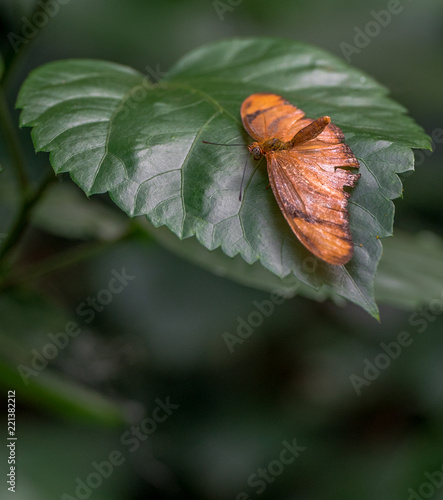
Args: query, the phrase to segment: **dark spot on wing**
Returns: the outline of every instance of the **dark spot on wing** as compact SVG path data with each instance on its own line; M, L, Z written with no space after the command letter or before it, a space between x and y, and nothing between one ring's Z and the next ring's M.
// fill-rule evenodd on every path
M253 113L247 114L246 117L249 122L250 122L254 121L257 117L266 112L274 108L274 106L271 107L257 110Z

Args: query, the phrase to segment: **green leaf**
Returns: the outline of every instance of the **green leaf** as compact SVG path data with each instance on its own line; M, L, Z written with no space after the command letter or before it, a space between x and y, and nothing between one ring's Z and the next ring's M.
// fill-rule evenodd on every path
M55 183L46 190L43 197L33 211L31 221L36 226L51 233L67 238L110 240L115 240L123 235L128 229L128 219L120 212L93 199L85 200L81 192L71 183Z
M386 241L383 258L380 263L377 275L375 291L377 300L405 309L414 310L424 305L431 306L431 311L435 315L441 314L443 295L442 289L443 275L443 241L434 234L429 232L423 232L413 235L396 231L395 236Z
M107 398L96 391L82 386L62 377L49 369L39 374L38 378L30 379L28 385L24 385L22 377L15 366L0 359L0 385L4 390L12 388L17 389L22 399L52 414L56 413L65 418L92 424L111 426L116 426L124 424L124 411L117 403Z
M50 151L50 159L56 173L69 172L72 178L88 195L105 192L130 216L145 215L155 227L165 225L182 239L193 236L210 251L220 247L229 258L240 255L249 265L257 261L281 279L293 275L314 289L325 288L360 305L374 316L378 316L373 287L377 265L382 253L380 238L392 234L394 208L391 199L400 196L402 188L397 173L413 169L413 148L430 148L429 138L405 113L405 109L387 97L387 90L366 75L320 49L288 40L258 38L222 41L199 48L178 62L160 84L152 85L146 77L131 69L102 61L76 60L51 63L36 70L30 75L20 91L17 106L22 109L21 125L33 127L32 135L36 151ZM251 141L243 129L239 114L240 105L247 96L260 90L281 94L314 118L326 114L344 130L347 141L360 161L362 176L350 199L349 210L355 253L347 266L332 266L319 261L314 264L312 255L300 244L285 221L271 192L265 189L268 183L264 162L249 182L241 204L238 197L242 168L247 155L246 149L206 145L202 140L224 143L237 142L247 144ZM247 174L251 176L254 166L250 161Z

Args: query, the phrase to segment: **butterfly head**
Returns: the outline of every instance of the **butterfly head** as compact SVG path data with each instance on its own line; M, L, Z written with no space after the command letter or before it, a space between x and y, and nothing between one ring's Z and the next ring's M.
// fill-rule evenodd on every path
M248 149L250 153L251 153L255 160L259 160L263 155L263 151L258 142L254 142L249 145L248 144Z

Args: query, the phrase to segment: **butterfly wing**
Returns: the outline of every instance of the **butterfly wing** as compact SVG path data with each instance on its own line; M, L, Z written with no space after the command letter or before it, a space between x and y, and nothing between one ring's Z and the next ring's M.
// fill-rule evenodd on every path
M283 141L289 141L295 134L299 130L311 122L313 120L303 121L304 112L279 95L268 93L258 93L250 96L242 103L241 110L241 116L244 127L250 136L259 142L263 141L270 138L277 138Z
M353 245L349 225L349 215L347 210L348 192L344 191L344 186L353 187L361 175L350 172L347 168L358 168L358 162L349 147L342 143L329 144L317 138L289 151L272 151L267 154L268 172L271 186L280 208L291 228L298 238L314 255L331 264L338 265L347 263L353 255ZM337 139L336 133L332 133L335 143Z

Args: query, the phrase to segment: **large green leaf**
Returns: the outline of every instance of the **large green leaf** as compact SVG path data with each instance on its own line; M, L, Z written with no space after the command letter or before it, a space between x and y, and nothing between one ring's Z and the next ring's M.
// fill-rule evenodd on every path
M280 278L292 275L314 288L324 287L360 305L373 315L378 316L373 289L374 276L383 249L379 238L392 234L394 208L390 200L401 195L402 185L396 173L413 169L413 148L430 148L429 139L405 112L403 107L386 97L387 90L369 77L322 50L292 41L260 38L222 41L195 50L176 64L161 83L153 85L137 71L107 62L86 60L61 61L42 66L30 75L20 91L17 106L22 108L21 125L34 127L32 134L36 150L51 152L50 159L56 173L67 172L87 194L106 192L130 216L145 214L154 226L166 225L182 239L194 235L210 251L219 247L230 257L240 254L248 264L257 261ZM349 209L355 252L347 266L332 266L319 261L312 265L312 256L291 233L269 189L264 162L249 183L241 204L238 195L246 149L206 145L201 140L225 143L250 141L241 124L239 109L244 98L257 91L269 91L281 94L313 117L327 114L344 130L347 141L360 161L362 176L350 199ZM251 161L248 174L255 168Z
M432 312L440 314L439 309L443 296L442 284L443 280L443 241L436 235L425 231L412 235L396 231L394 237L386 241L384 254L378 270L375 290L378 301L411 310L418 309L422 306L431 307Z

